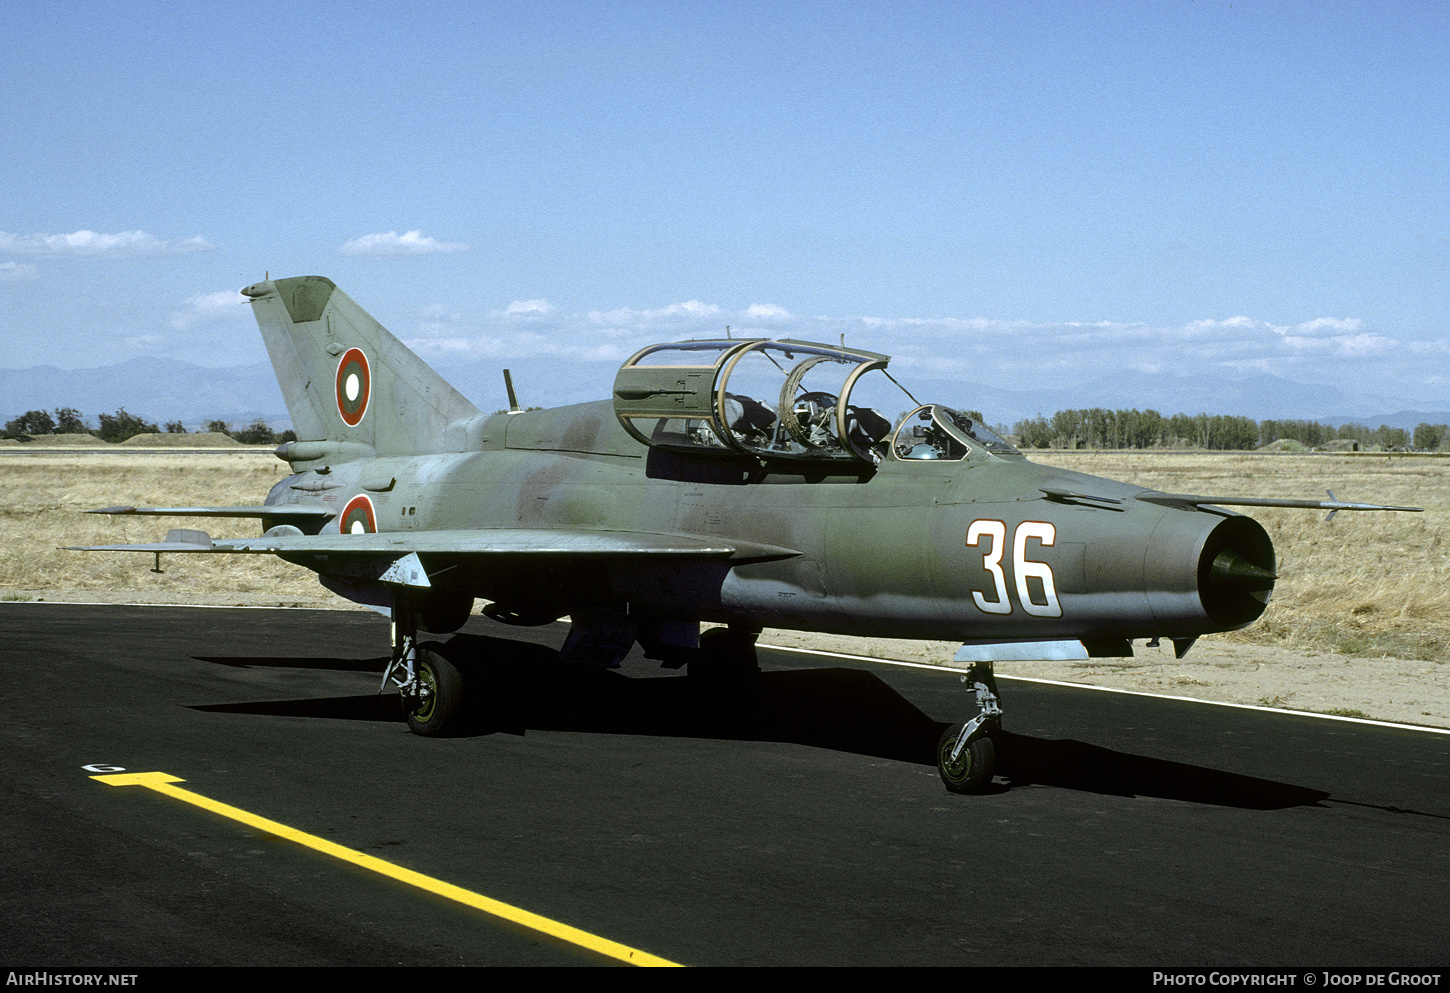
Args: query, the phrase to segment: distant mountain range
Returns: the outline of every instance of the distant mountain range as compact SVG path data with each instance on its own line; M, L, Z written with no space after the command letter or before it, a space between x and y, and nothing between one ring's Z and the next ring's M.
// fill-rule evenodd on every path
M989 423L1011 426L1020 420L1069 408L1153 409L1162 414L1231 414L1261 420L1269 418L1320 420L1336 426L1349 421L1413 429L1418 423L1450 423L1450 411L1406 410L1395 398L1355 393L1328 385L1300 383L1265 374L1233 381L1133 374L1038 391L951 380L916 380L905 383L922 402L935 401L982 411ZM160 424L179 419L191 430L217 419L240 427L260 418L279 431L292 425L269 363L212 369L170 359L138 358L117 365L87 369L64 370L49 366L0 370L0 425L28 410L73 407L93 426L98 413L122 409ZM615 369L598 363L579 363L562 370L557 359L531 359L510 363L521 405L548 406L608 397ZM438 363L440 373L484 411L506 408L500 364L471 363L451 366Z
M159 424L179 419L192 429L216 418L237 425L247 424L259 417L275 425L284 422L291 427L285 405L269 364L210 369L173 360L146 357L134 359L117 365L86 369L64 370L48 365L26 369L0 369L0 425L29 410L51 410L64 407L76 408L90 426L96 426L98 413L111 413L120 408Z
M980 410L990 423L1012 425L1021 420L1066 409L1092 408L1154 410L1163 415L1204 413L1243 416L1259 421L1271 418L1313 420L1336 426L1349 422L1361 422L1373 428L1384 424L1411 430L1419 423L1450 424L1450 410L1429 411L1406 409L1401 400L1365 393L1358 395L1332 385L1301 383L1269 375L1218 381L1199 378L1166 376L1151 377L1136 373L1120 378L1103 378L1064 388L1033 392L942 380L911 387L918 399L936 395L949 404Z

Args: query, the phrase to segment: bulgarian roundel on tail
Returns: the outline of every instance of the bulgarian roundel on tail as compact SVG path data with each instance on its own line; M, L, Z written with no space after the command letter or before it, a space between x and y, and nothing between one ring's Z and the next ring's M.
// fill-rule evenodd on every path
M450 424L478 416L479 410L329 280L318 275L264 281L244 288L241 293L250 300L301 446L332 463L366 457L436 453L448 450L445 435Z
M338 411L342 419L348 426L355 427L360 423L366 413L371 392L371 380L369 363L365 354L361 349L355 347L347 350L339 361L336 378L336 396Z

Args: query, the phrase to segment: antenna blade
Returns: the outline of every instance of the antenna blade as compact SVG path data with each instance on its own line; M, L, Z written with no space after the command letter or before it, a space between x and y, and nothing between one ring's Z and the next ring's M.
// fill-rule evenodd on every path
M516 396L509 369L504 369L503 374L511 411L519 411L520 409Z

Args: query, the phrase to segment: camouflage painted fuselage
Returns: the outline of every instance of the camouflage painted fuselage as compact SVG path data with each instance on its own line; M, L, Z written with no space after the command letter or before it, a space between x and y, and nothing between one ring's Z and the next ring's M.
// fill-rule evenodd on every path
M877 466L791 466L725 456L694 456L645 446L622 429L609 400L546 410L477 416L452 428L448 443L460 451L327 462L288 478L269 494L268 504L325 505L337 517L311 531L400 533L508 529L570 534L673 535L734 547L733 555L704 558L521 552L481 557L419 551L436 596L494 600L518 615L543 619L592 610L621 611L635 617L791 628L874 636L987 641L1183 637L1244 626L1260 616L1271 581L1248 585L1222 576L1223 552L1272 571L1274 554L1264 531L1254 520L1228 511L1141 501L1151 491L976 448L958 462L883 458ZM346 594L367 601L367 585L336 571L337 555L285 554Z

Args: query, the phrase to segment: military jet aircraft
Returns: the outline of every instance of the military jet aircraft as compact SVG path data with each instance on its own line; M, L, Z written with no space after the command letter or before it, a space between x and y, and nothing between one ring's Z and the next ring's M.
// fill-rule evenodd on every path
M162 542L91 549L178 553L267 553L313 570L325 587L392 617L392 653L382 683L401 692L410 728L421 735L449 734L463 721L470 676L418 635L458 630L481 598L490 617L520 625L571 619L562 655L613 666L638 642L646 656L696 672L755 672L755 637L766 626L876 637L958 640L976 715L942 734L937 763L947 789L971 793L991 782L1001 709L991 665L1000 660L1131 655L1132 639L1171 639L1180 658L1201 634L1245 627L1260 616L1276 581L1274 549L1262 526L1227 506L1300 507L1337 510L1410 509L1329 501L1216 497L1166 493L1033 463L969 414L938 403L919 402L887 372L888 356L835 345L792 340L700 340L645 347L619 368L611 399L551 409L518 410L483 414L326 278L306 276L259 282L246 288L300 440L276 449L293 471L255 507L108 507L95 513L256 518L265 532L257 538L214 540L203 530L173 529Z

